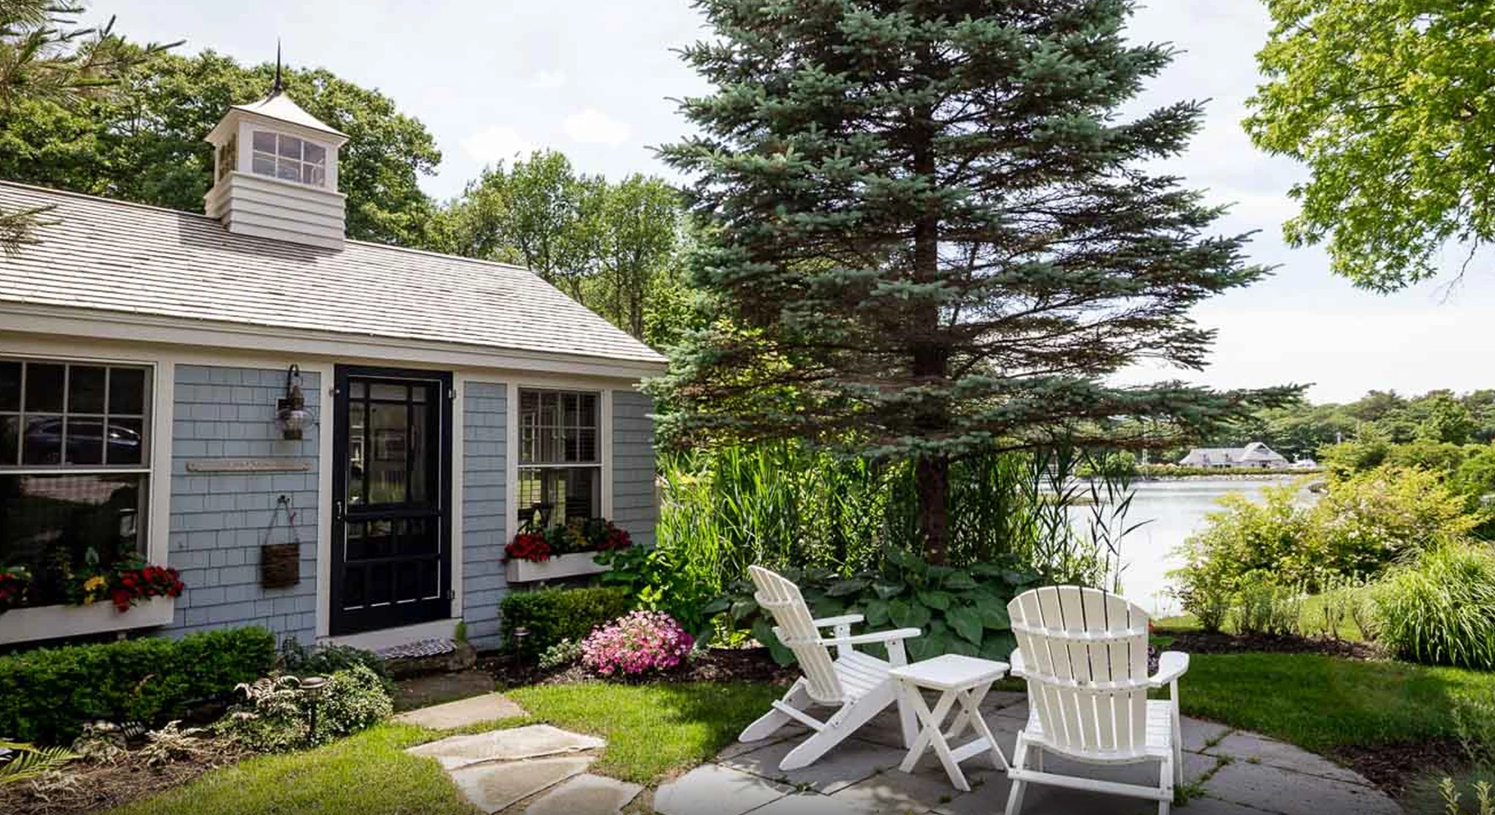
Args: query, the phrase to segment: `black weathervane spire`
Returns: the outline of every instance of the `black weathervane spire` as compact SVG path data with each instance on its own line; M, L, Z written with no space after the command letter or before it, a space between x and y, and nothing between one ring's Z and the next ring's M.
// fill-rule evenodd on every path
M282 93L284 90L282 74L281 53L281 46L279 38L277 38L277 50L275 71L273 84L271 92L272 96Z

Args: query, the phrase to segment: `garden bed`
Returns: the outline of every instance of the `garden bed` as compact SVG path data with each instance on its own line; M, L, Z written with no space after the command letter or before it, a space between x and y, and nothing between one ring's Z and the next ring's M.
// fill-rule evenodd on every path
M1223 632L1211 633L1196 630L1176 631L1159 628L1157 632L1158 638L1167 642L1164 650L1174 650L1194 654L1228 654L1250 652L1273 653L1316 654L1354 660L1379 660L1388 658L1382 649L1370 643L1331 638L1262 634L1242 635Z
M100 812L125 805L187 783L212 770L232 765L251 754L227 739L201 739L201 748L189 756L178 756L168 762L152 765L136 754L111 762L73 762L59 772L33 783L25 782L0 786L0 812L33 815L82 815Z
M749 648L708 648L685 661L675 669L651 675L637 681L674 683L705 682L725 683L738 681L770 683L780 685L792 683L799 675L795 666L781 667L772 658L767 647ZM479 657L478 668L493 675L499 689L538 685L571 684L599 679L578 664L550 670L540 668L531 660L522 659L506 653L489 653ZM609 681L630 681L615 676Z

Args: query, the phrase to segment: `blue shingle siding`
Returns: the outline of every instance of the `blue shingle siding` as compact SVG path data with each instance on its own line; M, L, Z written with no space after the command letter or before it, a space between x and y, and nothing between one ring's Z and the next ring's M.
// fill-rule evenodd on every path
M635 391L613 391L613 493L612 520L619 526L629 531L635 544L653 545L658 512L655 488L655 462L653 442L653 424L649 416L653 409L652 399Z
M462 567L463 616L470 641L479 649L500 646L498 604L507 587L501 560L506 528L506 452L507 390L504 384L470 382L466 384L463 408Z
M308 644L315 640L318 479L318 437L330 418L322 414L318 374L305 372L301 378L307 405L321 421L305 429L303 441L283 441L274 421L277 400L285 395L286 370L189 365L178 365L175 372L170 519L170 565L179 569L187 589L178 601L171 633L182 634L197 630L252 624L267 626L281 638L291 635ZM263 589L260 585L260 551L281 495L289 496L301 542L299 584L285 589ZM306 472L236 473L188 473L188 461L235 458L276 459L312 464ZM281 512L268 543L284 543L293 540Z

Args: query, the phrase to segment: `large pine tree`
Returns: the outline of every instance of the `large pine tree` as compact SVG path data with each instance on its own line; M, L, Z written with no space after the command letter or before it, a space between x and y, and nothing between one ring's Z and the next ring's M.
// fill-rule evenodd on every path
M1129 0L696 0L718 36L685 49L683 58L716 88L681 105L700 133L661 150L669 164L698 178L690 195L705 228L690 274L704 294L711 325L681 348L664 390L677 408L664 428L685 441L801 437L867 455L915 459L927 557L944 559L950 461L978 449L1035 447L1056 438L1130 446L1165 444L1290 397L1295 389L1218 392L1170 381L1147 387L1108 386L1106 376L1136 361L1161 360L1186 368L1202 368L1212 336L1189 320L1189 309L1206 297L1256 281L1266 270L1243 262L1244 237L1205 234L1220 212L1156 165L1179 153L1200 123L1201 105L1185 101L1125 120L1117 110L1170 60L1166 46L1129 44L1122 36Z

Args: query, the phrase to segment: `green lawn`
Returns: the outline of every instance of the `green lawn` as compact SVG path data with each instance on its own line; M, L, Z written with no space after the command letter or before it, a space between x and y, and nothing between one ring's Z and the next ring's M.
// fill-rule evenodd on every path
M463 801L434 761L405 755L404 748L440 737L441 733L404 725L384 724L332 745L307 752L258 757L208 774L184 786L114 811L115 815L347 815L440 815L477 812ZM750 721L763 713L781 689L750 683L703 683L630 686L591 683L517 689L507 694L532 714L529 718L467 728L474 731L542 722L603 737L609 742L592 771L646 784L706 759L726 745Z
M1495 673L1443 667L1430 667L1390 661L1357 661L1307 654L1242 653L1221 655L1205 654L1192 656L1190 670L1181 682L1181 705L1183 713L1270 735L1322 754L1342 745L1364 745L1456 735L1452 711L1459 700L1495 700Z

